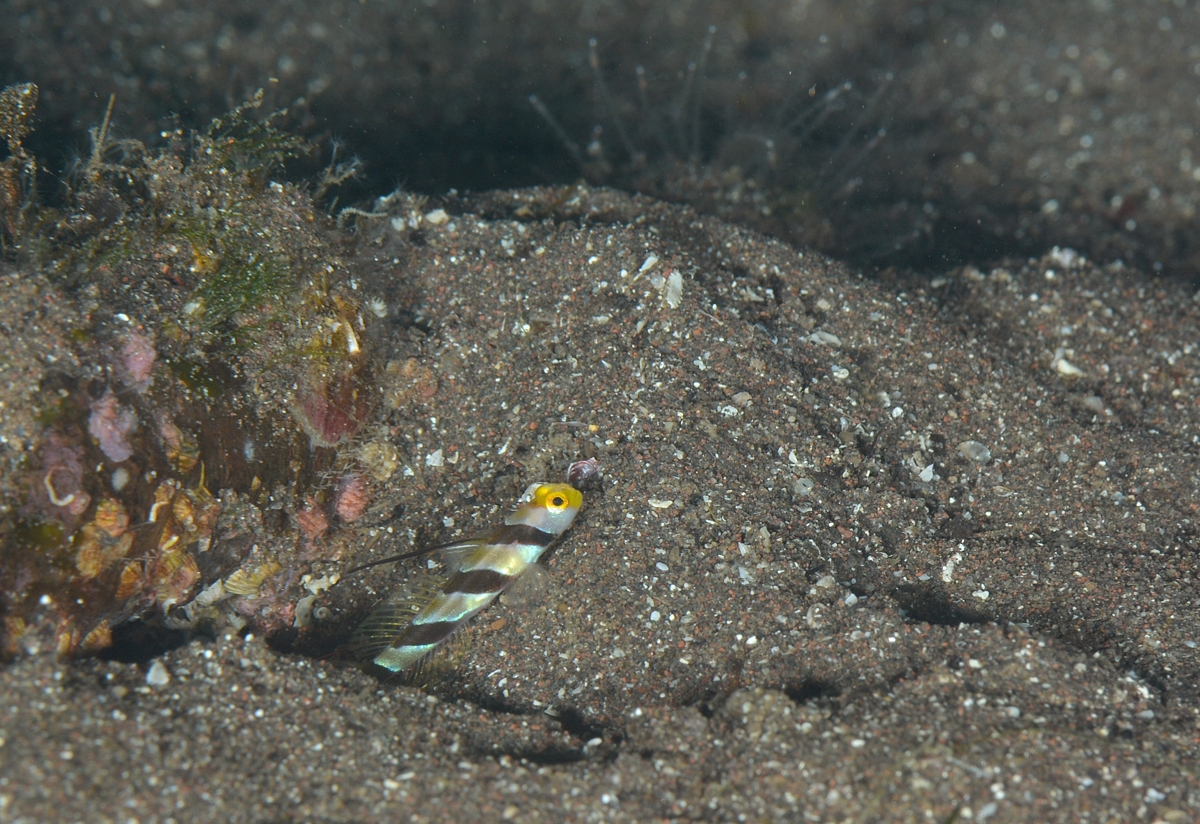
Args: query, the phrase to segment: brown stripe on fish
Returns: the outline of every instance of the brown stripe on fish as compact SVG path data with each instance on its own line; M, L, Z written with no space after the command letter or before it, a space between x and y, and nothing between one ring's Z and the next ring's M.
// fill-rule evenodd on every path
M500 592L514 580L513 576L487 568L460 571L446 586L446 591L470 594L480 594L492 592Z
M499 527L488 536L488 545L502 544L511 545L529 545L545 548L556 539L557 535L527 524L507 524Z
M458 620L427 623L412 623L404 631L393 646L398 647L417 647L437 645L450 636L462 622Z

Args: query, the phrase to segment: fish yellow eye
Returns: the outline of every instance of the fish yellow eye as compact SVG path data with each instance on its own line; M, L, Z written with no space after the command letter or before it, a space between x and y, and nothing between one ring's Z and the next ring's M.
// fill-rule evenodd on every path
M578 507L581 502L581 496L577 491L566 485L558 484L544 484L533 497L535 505L543 507L551 513L557 514L573 507Z

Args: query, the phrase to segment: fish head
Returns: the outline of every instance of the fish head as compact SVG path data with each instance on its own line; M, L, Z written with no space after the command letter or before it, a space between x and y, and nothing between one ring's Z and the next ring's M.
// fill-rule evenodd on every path
M522 497L522 505L506 520L506 524L524 524L555 535L561 534L569 528L582 504L582 494L575 488L567 484L540 483L531 485Z

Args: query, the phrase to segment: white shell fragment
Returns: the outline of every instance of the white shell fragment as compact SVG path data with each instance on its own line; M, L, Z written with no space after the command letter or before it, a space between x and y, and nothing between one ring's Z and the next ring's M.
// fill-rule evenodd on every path
M293 626L296 628L305 628L311 624L313 610L313 606L317 598L317 595L309 595L300 599L297 603L294 612L294 619Z
M681 273L677 270L673 270L666 280L662 293L664 301L669 308L673 309L678 308L682 301L683 289L683 283Z
M210 606L222 600L228 596L222 580L218 580L199 593L193 601L194 604L201 607Z
M577 487L599 476L602 471L598 462L595 458L588 458L584 460L573 462L568 466L567 473L567 482L573 486Z
M1065 377L1078 377L1084 374L1082 370L1065 359L1061 358L1055 361L1055 368L1057 372Z
M438 226L448 222L450 218L447 212L443 209L439 208L431 211L424 215L424 220L434 226Z
M316 595L327 589L338 582L341 578L341 573L335 573L323 576L317 579L313 579L311 575L306 575L301 578L301 583L311 594Z
M170 673L161 661L157 660L152 663L147 672L146 677L146 683L151 686L158 687L167 685L171 679Z
M659 259L656 255L651 254L643 262L638 271L639 275L644 273L650 270L658 263Z
M1071 378L1076 378L1084 375L1083 370L1071 363L1065 356L1067 352L1060 348L1055 353L1052 363L1053 367L1061 376Z
M973 440L968 440L959 444L957 448L959 452L965 459L979 463L986 463L991 460L992 455L989 449L983 443Z

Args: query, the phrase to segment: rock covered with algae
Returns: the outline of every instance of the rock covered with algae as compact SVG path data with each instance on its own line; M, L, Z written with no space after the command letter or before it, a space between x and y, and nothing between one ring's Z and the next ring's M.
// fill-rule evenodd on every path
M0 203L7 233L4 289L19 324L8 326L13 355L7 369L17 393L5 401L5 505L0 528L9 550L0 569L5 654L46 641L63 653L106 648L123 623L137 617L190 628L216 608L211 592L200 610L188 605L216 584L227 583L229 615L272 626L290 623L285 592L298 586L300 562L286 541L299 514L314 505L353 521L370 497L347 451L378 401L371 324L376 323L331 237L329 221L317 214L305 192L269 179L283 160L305 150L302 141L275 130L255 99L196 134L174 133L160 151L109 137L106 123L96 131L91 159L55 209L36 200L36 163L22 146L36 91L5 90L5 110L23 108L7 121L10 154L3 171L26 200ZM339 555L337 547L325 541L308 545L302 568ZM30 628L33 617L41 617L43 640ZM119 530L110 524L119 509Z

